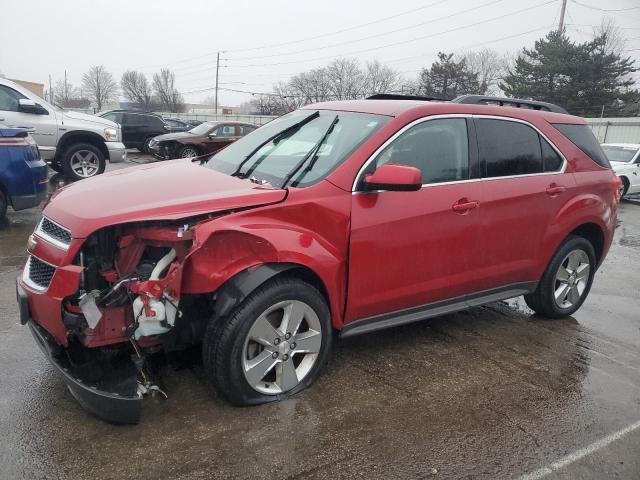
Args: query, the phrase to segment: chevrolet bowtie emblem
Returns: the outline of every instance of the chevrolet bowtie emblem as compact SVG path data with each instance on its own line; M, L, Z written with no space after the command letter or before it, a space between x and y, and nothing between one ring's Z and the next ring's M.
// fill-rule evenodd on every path
M27 244L27 250L31 251L36 247L37 243L37 242L34 235L33 234L29 236Z

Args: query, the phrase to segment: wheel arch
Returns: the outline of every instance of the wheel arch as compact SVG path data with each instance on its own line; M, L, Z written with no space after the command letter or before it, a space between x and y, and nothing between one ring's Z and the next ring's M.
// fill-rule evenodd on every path
M55 161L60 162L64 154L69 147L75 143L88 143L97 147L104 156L105 159L109 159L109 153L104 139L99 135L95 133L87 131L71 131L66 133L59 139L56 150Z
M264 263L241 271L225 282L216 292L214 311L214 318L221 318L228 314L255 290L268 281L282 275L289 275L297 277L318 289L323 296L329 308L331 304L325 284L319 276L313 270L306 266L294 263L277 263Z
M599 266L603 258L605 243L605 235L603 229L596 223L588 222L590 223L584 223L572 230L567 237L570 236L578 236L584 238L590 242L594 249L596 256L596 264Z

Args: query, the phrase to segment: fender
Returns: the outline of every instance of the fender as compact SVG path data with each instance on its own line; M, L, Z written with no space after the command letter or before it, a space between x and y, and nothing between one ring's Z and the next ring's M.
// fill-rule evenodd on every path
M216 292L231 279L236 279L224 293L220 308L226 311L236 305L238 298L243 299L249 293L274 275L293 268L300 267L311 271L321 282L327 295L333 323L336 328L341 328L343 320L343 308L345 300L346 264L345 258L314 232L303 230L296 226L268 225L255 226L221 225L227 222L221 219L203 224L203 230L197 231L193 249L186 260L183 278L183 293L199 294ZM212 231L221 226L223 230ZM238 282L243 283L242 287L237 286ZM248 280L254 274L258 275Z
M540 263L540 267L537 273L537 278L541 277L552 256L566 237L579 227L586 224L596 224L601 230L604 237L603 251L600 256L600 261L604 258L611 243L615 226L615 211L596 194L588 193L582 193L574 197L567 202L548 226L544 237L545 241L541 247L540 255L546 260Z

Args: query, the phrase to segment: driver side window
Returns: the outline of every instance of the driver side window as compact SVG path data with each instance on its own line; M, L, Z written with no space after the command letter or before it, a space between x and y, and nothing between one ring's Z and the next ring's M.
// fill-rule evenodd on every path
M469 153L467 127L466 120L462 118L430 119L410 128L388 145L376 158L372 171L385 164L390 163L415 167L421 171L423 184L430 184L464 180L469 178Z
M26 98L22 95L14 90L6 86L0 85L0 110L4 111L8 111L19 112L19 100Z

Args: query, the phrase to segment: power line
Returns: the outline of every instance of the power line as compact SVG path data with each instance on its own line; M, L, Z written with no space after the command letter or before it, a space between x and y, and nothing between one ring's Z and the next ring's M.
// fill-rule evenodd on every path
M393 43L350 52L344 52L339 55L335 55L309 58L302 60L282 62L258 64L240 65L232 65L231 68L247 68L284 65L303 63L311 61L331 59L339 58L357 54L405 44L465 29L508 17L550 4L556 2L556 0L548 0L538 4L512 12L488 19L461 26L427 35Z
M422 26L470 12L504 1L505 0L493 0L472 8L469 8L423 22L404 27L359 38L322 46L310 48L289 52L255 56L230 58L231 61L240 60L248 60L292 55L331 48L359 42L408 30Z
M620 9L606 9L589 5L576 0L571 0L573 4L574 3L580 6L594 10L611 13L616 12L625 12L627 11L640 9L640 6L626 8Z
M232 50L227 49L226 52L237 52L248 51L272 48L304 42L334 35L380 23L436 6L450 0L439 0L432 3L396 14L391 16L387 16L373 21L338 30L333 31L318 35L269 45L265 45ZM161 64L141 66L140 69L149 68L154 68L181 63L186 63L193 60L196 60L210 56L216 55L215 51L196 56L175 61L168 64Z

